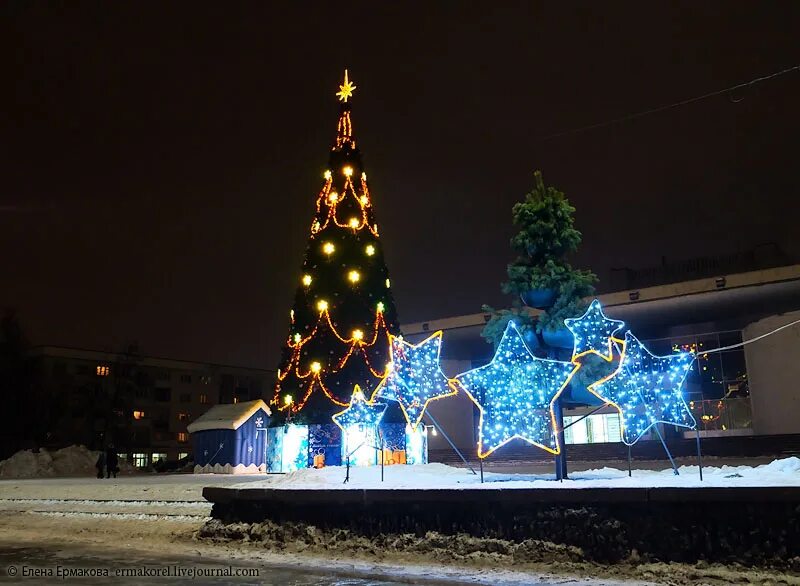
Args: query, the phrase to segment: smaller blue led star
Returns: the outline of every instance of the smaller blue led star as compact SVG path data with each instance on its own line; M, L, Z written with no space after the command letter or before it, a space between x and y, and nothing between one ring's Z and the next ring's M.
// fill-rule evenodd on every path
M356 385L352 394L349 405L346 409L333 415L332 421L344 431L349 427L353 425L360 424L367 426L377 426L381 421L387 406L385 403L377 403L366 400L359 386Z
M554 403L580 366L572 363L536 358L528 349L514 323L510 321L492 360L488 365L471 370L456 377L456 381L478 407L480 412L478 456L483 459L515 437L555 454L560 453L555 422Z
M388 374L378 387L374 395L397 401L401 408L409 425L414 432L420 423L429 402L456 394L456 389L450 387L449 380L440 369L440 355L442 340L442 331L438 331L423 341L415 345L405 342L401 337L391 336L391 356L392 360Z
M604 314L600 303L596 298L591 303L582 317L578 318L570 318L563 321L574 337L572 361L588 353L595 353L607 361L611 361L613 357L612 342L613 334L625 326L623 321L607 318Z
M659 423L663 423L692 429L696 428L696 422L684 400L682 387L694 361L694 354L683 352L662 356L654 356L631 332L627 332L622 356L617 370L606 378L588 386L588 390L603 400L614 405L620 412L623 431L622 437L625 444L633 445L652 427Z

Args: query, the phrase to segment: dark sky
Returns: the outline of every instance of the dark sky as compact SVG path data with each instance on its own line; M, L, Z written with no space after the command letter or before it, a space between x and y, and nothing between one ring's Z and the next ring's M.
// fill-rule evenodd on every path
M316 196L335 129L337 84L345 65L358 86L353 107L354 130L362 148L401 319L404 323L480 311L482 302L504 303L499 288L509 256L510 207L530 189L535 168L572 199L585 242L576 262L607 279L609 267L646 267L661 261L741 251L770 240L799 257L797 176L800 147L800 73L795 72L746 90L603 128L543 141L542 137L713 91L800 63L800 2L572 3L566 8L532 2L320 3L126 3L6 2L0 10L2 89L0 100L0 267L0 306L15 307L33 343L116 349L135 339L146 354L274 368L284 336Z

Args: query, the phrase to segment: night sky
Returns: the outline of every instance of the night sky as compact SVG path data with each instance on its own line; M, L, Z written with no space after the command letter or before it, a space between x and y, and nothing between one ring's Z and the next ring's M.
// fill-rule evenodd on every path
M478 312L482 303L504 304L499 288L510 255L510 207L530 189L535 168L570 197L585 241L575 262L607 280L610 267L646 267L672 260L745 251L763 242L777 242L789 255L799 258L800 71L741 91L598 129L546 139L551 135L697 96L800 64L800 2L574 3L565 9L531 2L337 3L214 3L83 3L14 1L1 6L0 179L0 307L14 307L32 343L115 350L136 339L145 354L274 369L284 337L311 220L338 114L335 93L345 65L357 86L353 106L354 129L363 153L402 323Z

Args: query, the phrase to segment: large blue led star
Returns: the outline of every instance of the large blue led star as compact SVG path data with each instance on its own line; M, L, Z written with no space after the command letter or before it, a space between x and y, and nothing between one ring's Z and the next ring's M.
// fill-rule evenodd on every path
M554 454L560 453L555 422L554 403L573 375L581 367L572 363L541 359L530 353L513 321L508 324L494 357L488 365L461 374L455 379L478 407L480 412L478 456L483 459L512 439L519 438Z
M564 320L566 326L572 333L574 337L574 343L572 361L588 353L593 353L597 354L607 361L611 361L613 357L612 348L612 335L626 324L622 321L606 318L599 301L595 299L591 303L584 315L579 318L570 318Z
M440 353L442 341L442 331L438 331L425 340L416 345L409 344L400 337L391 336L391 363L388 374L376 390L375 396L379 396L397 401L413 431L417 429L429 402L456 394L457 390L451 387L449 380L440 369Z
M355 385L348 407L342 411L335 414L332 417L333 422L346 432L347 428L356 424L362 424L366 426L377 426L381 421L387 406L385 403L378 403L366 400L359 386Z
M664 423L694 429L696 422L684 400L682 387L694 360L694 354L684 352L663 356L654 356L631 332L627 332L622 356L617 370L606 378L588 386L588 390L603 400L614 405L620 412L623 431L623 442L631 446L652 427L658 423Z

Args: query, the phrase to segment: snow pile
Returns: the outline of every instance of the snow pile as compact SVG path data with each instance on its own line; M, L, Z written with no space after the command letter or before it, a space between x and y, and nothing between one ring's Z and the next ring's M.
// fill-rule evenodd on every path
M677 477L670 467L660 471L635 469L629 478L627 470L606 467L599 469L571 473L569 481L555 482L552 474L513 474L485 472L482 485L479 476L471 473L469 469L453 467L438 463L412 466L387 466L384 470L384 481L381 483L381 467L351 467L349 483L344 484L346 469L340 466L317 469L303 469L283 475L270 475L266 479L233 485L234 488L265 488L295 490L326 489L456 489L584 488L645 487L747 487L770 486L800 486L800 458L790 457L759 466L704 466L702 483L697 466L681 466Z
M30 450L21 450L6 460L0 461L0 478L31 478L44 477L97 475L97 470L95 466L100 452L88 450L85 446L72 445L52 452L42 449L37 452ZM126 468L125 462L120 461L118 466L122 469Z

